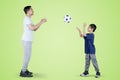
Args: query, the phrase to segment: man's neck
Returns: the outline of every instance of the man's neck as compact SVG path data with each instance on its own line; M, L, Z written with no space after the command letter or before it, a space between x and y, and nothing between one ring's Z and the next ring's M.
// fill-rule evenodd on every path
M31 15L27 14L25 15L31 18Z

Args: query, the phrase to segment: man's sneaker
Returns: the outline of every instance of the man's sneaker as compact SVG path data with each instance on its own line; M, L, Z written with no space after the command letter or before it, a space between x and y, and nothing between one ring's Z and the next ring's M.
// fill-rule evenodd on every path
M100 76L100 72L96 72L96 74L95 78L99 78Z
M28 70L26 70L26 73L29 74L34 74Z
M33 77L33 75L29 73L21 71L20 74L21 77Z
M79 76L83 77L87 77L89 75L88 71L86 71Z

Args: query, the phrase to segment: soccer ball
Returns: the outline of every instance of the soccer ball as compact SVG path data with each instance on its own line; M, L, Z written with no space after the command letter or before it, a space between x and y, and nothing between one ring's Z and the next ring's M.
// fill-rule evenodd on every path
M64 18L64 22L69 23L71 22L71 16L67 15L65 15Z

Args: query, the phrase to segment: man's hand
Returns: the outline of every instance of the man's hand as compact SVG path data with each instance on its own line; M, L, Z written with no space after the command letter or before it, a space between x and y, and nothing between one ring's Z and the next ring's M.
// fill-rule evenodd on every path
M31 25L28 25L31 30L35 31L44 23L48 21L44 18L42 19L41 20L38 24L34 25L30 24Z
M40 22L43 23L47 22L47 19L43 18L43 20L42 18Z

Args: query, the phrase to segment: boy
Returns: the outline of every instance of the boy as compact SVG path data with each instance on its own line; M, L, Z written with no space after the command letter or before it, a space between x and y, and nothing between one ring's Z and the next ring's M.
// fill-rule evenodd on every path
M96 50L95 52L94 39L94 33L96 29L96 25L94 24L90 24L88 28L88 32L90 33L86 33L85 30L86 25L84 22L83 27L83 32L82 34L80 30L77 26L77 30L79 31L80 37L83 37L85 41L85 55L86 53L85 60L85 72L84 70L83 74L79 75L83 77L84 76L88 76L89 74L88 70L89 72L90 60L92 60L92 63L94 67L96 72L96 76L94 77L99 78L100 76L100 74L97 62L95 54Z
M33 77L32 73L33 75L33 73L27 70L31 55L32 46L33 36L34 31L36 31L41 25L47 21L46 19L41 19L41 20L38 24L34 25L31 19L31 17L33 14L34 13L32 7L30 6L26 6L25 8L24 6L24 11L26 15L24 19L24 32L22 37L22 41L24 49L24 60L22 69L20 73L20 76L23 77Z

